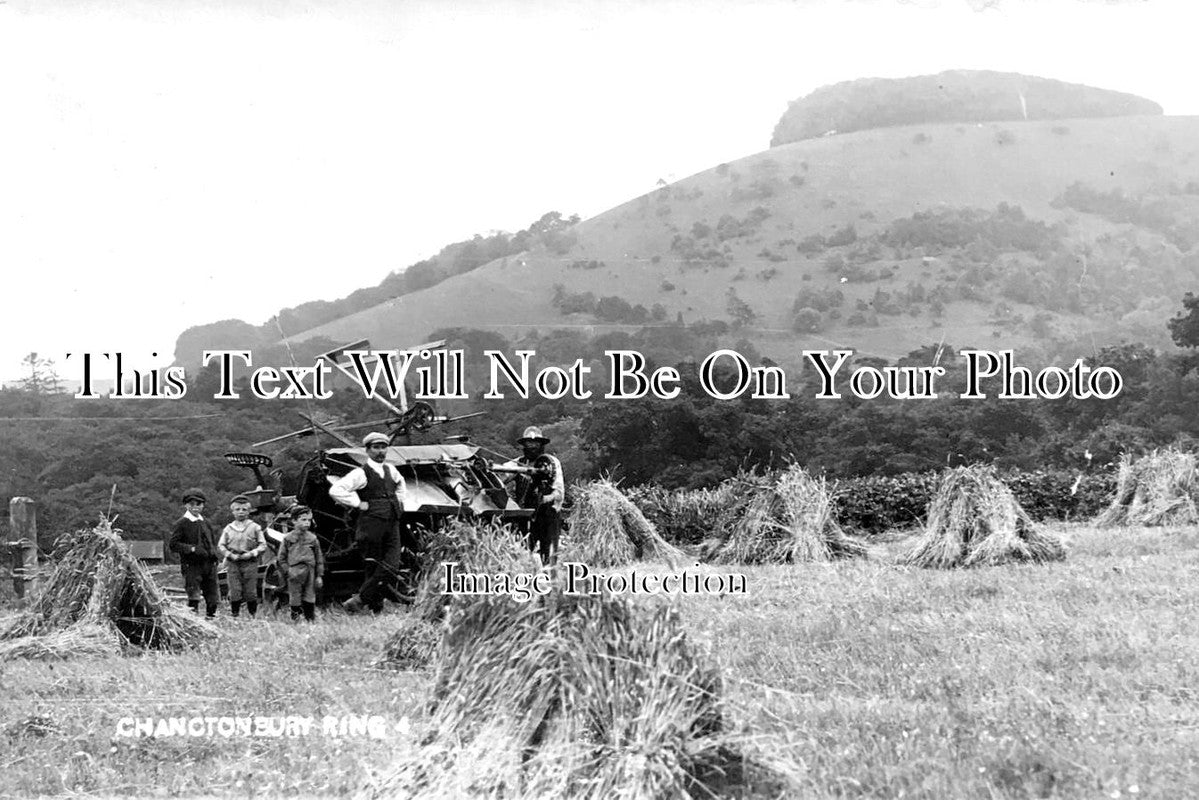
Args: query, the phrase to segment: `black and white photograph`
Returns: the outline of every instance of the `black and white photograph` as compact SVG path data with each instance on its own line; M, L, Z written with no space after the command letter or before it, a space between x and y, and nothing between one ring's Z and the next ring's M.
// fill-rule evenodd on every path
M0 0L0 297L0 797L318 797L510 800L1172 799L1199 796L1199 95L1194 86L1199 7L1184 0L187 0Z

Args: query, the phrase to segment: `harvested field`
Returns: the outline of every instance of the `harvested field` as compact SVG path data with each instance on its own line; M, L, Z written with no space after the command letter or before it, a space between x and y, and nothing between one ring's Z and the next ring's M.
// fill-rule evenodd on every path
M675 606L688 641L719 673L728 729L751 731L756 749L801 766L794 798L1030 798L1189 797L1198 783L1199 643L1193 612L1199 605L1199 527L1108 529L1071 525L1051 528L1070 548L1069 561L957 570L912 570L891 565L911 540L891 541L877 559L740 567L748 576L750 594L739 598L681 597ZM434 673L428 668L400 672L369 667L405 615L393 609L379 617L346 616L334 610L305 627L280 619L219 619L221 644L176 652L150 651L138 658L103 656L52 663L25 659L4 663L5 684L18 689L0 694L0 727L9 766L0 773L0 795L173 796L356 796L375 786L436 731L429 707ZM123 718L238 714L324 716L379 714L387 725L380 738L313 732L297 737L128 737L115 734Z

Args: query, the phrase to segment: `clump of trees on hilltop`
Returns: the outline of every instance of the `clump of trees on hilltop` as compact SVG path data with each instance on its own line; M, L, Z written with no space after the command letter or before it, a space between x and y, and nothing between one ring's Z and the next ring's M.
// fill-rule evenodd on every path
M1055 119L1163 114L1162 106L1134 95L1013 73L960 70L900 79L860 79L823 87L791 103L775 127L771 143L772 147L836 132L841 134L864 129L927 123L973 122L1033 119Z

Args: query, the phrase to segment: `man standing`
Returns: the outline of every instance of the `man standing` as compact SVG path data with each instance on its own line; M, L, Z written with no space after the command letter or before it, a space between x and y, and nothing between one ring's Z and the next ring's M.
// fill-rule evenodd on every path
M364 561L365 578L357 593L342 604L350 614L368 607L377 613L382 610L384 595L388 583L397 572L403 558L403 549L416 550L416 543L407 531L402 536L400 524L406 487L404 479L395 466L386 462L391 439L386 434L371 432L362 441L368 457L366 465L352 470L333 484L329 491L330 497L339 504L359 511L355 541Z
M522 436L516 443L522 447L523 455L512 464L533 469L533 473L519 476L516 483L516 497L523 506L533 508L534 512L528 526L528 544L530 550L538 552L544 564L550 564L556 555L561 528L561 512L565 495L563 473L560 461L554 456L543 452L551 440L543 435L539 427L531 426L526 428Z
M178 553L189 606L197 614L201 598L205 601L207 618L215 617L220 602L217 575L218 550L211 524L201 516L207 498L200 489L189 489L183 493L184 514L173 526L169 544L170 552Z

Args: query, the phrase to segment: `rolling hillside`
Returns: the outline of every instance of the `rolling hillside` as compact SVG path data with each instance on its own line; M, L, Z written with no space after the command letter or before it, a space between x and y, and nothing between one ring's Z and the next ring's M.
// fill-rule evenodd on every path
M730 291L742 302L743 322L727 339L747 338L780 363L796 363L801 349L840 345L893 360L930 341L1030 350L1049 358L1067 358L1124 338L1168 346L1163 320L1176 311L1182 285L1199 280L1199 261L1191 237L1199 217L1199 118L1142 117L905 126L830 136L782 145L660 188L574 226L569 247L539 247L293 336L293 341L320 335L341 342L368 336L376 347L418 342L439 326L491 328L513 340L530 328L582 327L594 331L636 328L638 323L561 311L578 295L615 296L657 311L660 321L730 320ZM1033 246L912 240L895 222L956 222L975 213L980 232L993 223L1001 203L1018 209L1015 223L1048 238ZM840 303L796 327L796 299L803 291L805 300L841 292ZM1006 277L1019 270L1034 277L1032 288L1013 289ZM1059 300L1076 280L1081 296L1063 308ZM1127 208L1157 208L1166 218L1127 212ZM1093 287L1102 266L1113 274ZM1035 284L1047 270L1055 277Z

